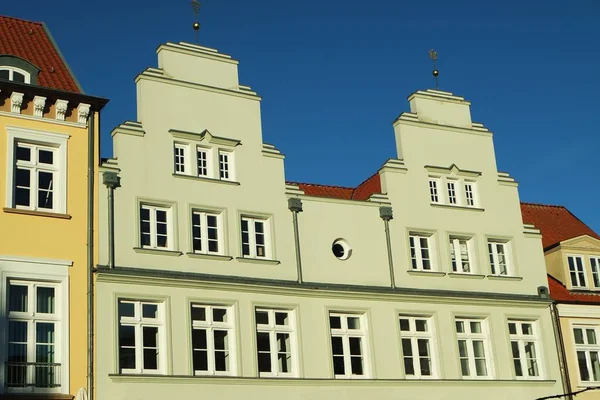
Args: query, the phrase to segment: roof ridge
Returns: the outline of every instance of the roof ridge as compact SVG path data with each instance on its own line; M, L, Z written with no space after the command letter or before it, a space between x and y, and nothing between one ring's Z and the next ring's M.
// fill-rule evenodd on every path
M291 184L311 185L316 186L326 187L337 188L342 189L353 190L357 189L355 187L351 187L334 185L329 185L316 183L312 183L293 181L286 181L286 183Z
M520 203L523 205L540 206L546 207L561 208L568 210L566 206L562 205L558 205L548 204L539 203L525 202L521 201Z
M44 24L41 22L28 20L20 18L10 16L0 15L0 18L10 19L23 22L35 24L40 25L40 26Z

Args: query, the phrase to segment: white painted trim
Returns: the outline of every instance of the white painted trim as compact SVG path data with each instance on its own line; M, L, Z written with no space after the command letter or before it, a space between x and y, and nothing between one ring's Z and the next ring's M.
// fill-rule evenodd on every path
M600 307L597 305L585 305L563 304L558 304L557 306L560 317L585 318L596 318L600 319Z
M68 121L63 121L52 119L44 118L46 119L40 119L40 117L22 114L18 114L4 111L0 111L0 116L5 116L12 117L29 120L40 122L44 122L55 125L67 126L79 128L85 128L87 124L82 124L74 122Z
M20 140L49 145L57 147L56 153L57 163L56 167L58 171L56 172L57 180L55 187L55 200L57 204L51 212L62 214L67 214L67 160L68 152L67 145L70 135L62 133L43 131L12 126L6 126L7 138L7 162L6 169L7 173L6 188L6 208L13 208L13 194L14 164L15 166L14 156L15 142ZM37 210L37 207L32 208Z
M43 264L47 265L66 266L72 266L74 262L70 260L56 259L52 259L31 257L15 256L10 256L0 255L0 261L16 262L25 263Z

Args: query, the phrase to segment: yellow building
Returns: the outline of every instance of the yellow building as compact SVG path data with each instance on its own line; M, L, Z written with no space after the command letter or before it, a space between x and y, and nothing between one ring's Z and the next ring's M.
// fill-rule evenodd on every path
M561 344L561 361L566 391L570 393L578 393L575 398L579 400L591 400L600 398L600 236L564 207L533 204L521 204L524 222L535 225L542 233L549 284L550 294L555 303L554 314L557 321L557 335Z
M37 398L72 399L80 389L88 387L88 280L90 268L94 262L95 243L93 213L95 201L93 181L99 159L99 112L108 101L84 94L44 24L0 16L0 158L0 165L4 169L0 175L0 225L4 228L0 234L0 398L4 399L29 394Z

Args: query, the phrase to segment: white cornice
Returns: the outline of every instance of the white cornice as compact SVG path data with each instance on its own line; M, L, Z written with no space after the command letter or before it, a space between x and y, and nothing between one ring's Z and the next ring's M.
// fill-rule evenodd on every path
M10 256L0 255L0 262L4 261L11 262L23 263L34 264L55 265L62 266L72 266L74 261L59 259L53 259L30 257L14 256Z
M394 121L393 126L404 125L422 127L431 129L442 130L460 133L464 133L468 134L488 137L492 137L493 133L486 129L471 129L455 127L446 125L434 124L415 120L411 118L406 118L403 113Z
M54 125L58 125L74 127L79 128L85 128L86 126L85 124L81 124L76 122L65 121L55 120L57 119L44 118L36 117L31 115L19 114L12 113L4 111L0 111L0 115L12 117L29 120L47 123Z
M177 43L168 42L159 46L156 52L158 54L162 51L171 51L192 56L211 59L236 65L240 62L236 60L229 55L220 53L215 49L213 49L183 42Z
M561 317L586 318L596 318L600 319L600 305L592 305L558 304L557 306L559 313L560 318Z

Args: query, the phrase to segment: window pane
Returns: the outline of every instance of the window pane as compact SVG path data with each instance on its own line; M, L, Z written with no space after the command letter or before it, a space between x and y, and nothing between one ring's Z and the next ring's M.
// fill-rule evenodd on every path
M334 374L337 375L343 375L345 374L345 370L344 359L342 356L334 356L333 359Z
M352 329L355 330L360 329L360 318L356 317L348 317L347 320L348 325L348 329Z
M9 79L9 70L0 70L0 79L10 80Z
M600 381L600 366L599 355L597 351L594 351L590 353L590 359L592 370L593 376L593 380L596 381Z
M459 333L463 333L465 332L464 321L456 321L455 324L456 328L456 332Z
M276 338L277 336L277 346L278 352L282 353L286 353L291 351L290 342L290 338L289 334L285 333L277 333Z
M228 335L228 331L222 330L215 330L214 333L214 346L216 350L229 350L228 346L229 344Z
M509 329L509 333L512 334L517 334L517 331L516 324L511 322L511 323L508 324Z
M416 331L419 332L427 332L428 328L427 327L427 320L420 319L416 319L418 320L415 320L416 327Z
M409 320L407 319L401 318L400 321L400 327L401 331L410 331L409 322Z
M11 284L9 288L9 311L20 312L28 312L28 286L14 285Z
M37 289L37 312L40 313L55 314L55 288L39 287Z
M477 376L487 376L487 369L485 361L485 359L476 359L475 362Z
M135 369L135 348L120 348L119 353L119 369Z
M119 344L121 347L125 346L130 347L128 346L135 347L135 327L131 326L127 326L121 325L119 327Z
M470 324L471 333L481 333L481 323L476 321L471 321Z
M584 341L583 330L579 328L575 328L574 331L575 343L578 344L584 344Z
M167 223L167 212L164 210L156 210L156 218L157 222Z
M228 371L229 369L228 363L229 359L228 352L222 351L216 351L215 354L215 370L218 371Z
M595 330L593 329L586 329L587 343L593 345L597 344L596 339Z
M415 375L415 372L413 363L413 359L409 357L405 357L404 360L404 366L405 374L408 375Z
M154 348L158 347L158 327L152 327L144 326L143 329L143 347L147 348L149 347Z
M26 188L16 188L15 191L15 206L20 206L29 207L30 205L30 189Z
M461 370L462 376L469 376L470 374L470 370L469 366L468 359L462 359L460 360L461 366Z
M51 150L39 149L38 156L38 160L40 163L52 165L53 163L53 155L55 153Z
M477 357L485 357L485 353L483 341L477 340L475 341L473 341L473 346L474 356Z
M207 371L208 369L208 354L206 350L195 350L193 353L193 367L195 371Z
M121 317L134 317L135 309L134 305L135 304L126 302L120 301L119 302L118 310L120 318Z
M45 323L38 322L36 325L36 344L55 344L55 330L54 323Z
M214 308L213 311L213 321L216 322L227 322L227 309L219 308Z
M287 373L291 372L291 356L287 353L283 354L278 354L279 370L279 371L283 373Z
M21 321L12 321L12 319L9 323L9 342L26 343L28 334L27 333L27 322Z
M276 325L285 326L289 325L289 316L287 312L275 312L275 323Z
M158 318L158 305L154 304L142 304L142 314L143 318L154 319Z
M270 354L268 353L259 353L258 356L259 372L271 372L271 361Z
M579 369L580 373L580 377L582 381L590 381L590 376L587 365L586 356L586 352L582 351L578 351L577 354Z
M159 369L158 368L158 350L156 349L144 349L143 353L143 357L144 369L153 370Z
M19 72L13 71L13 78L12 80L16 82L25 83L25 76Z
M533 335L533 325L529 323L523 323L522 326L522 331L523 335Z
M269 333L263 332L258 332L257 335L257 347L259 352L269 352L270 350L270 342Z
M464 340L460 340L458 341L459 349L459 356L462 357L468 357L467 346L466 341Z
M404 357L412 357L413 355L411 340L412 339L404 338L403 338L401 342L402 344L402 349Z
M256 322L257 324L268 325L269 321L268 314L268 312L264 311L256 311Z
M191 311L192 320L195 321L206 321L206 311L204 307L198 307L192 306Z
M341 318L338 316L330 316L330 325L331 329L340 329L341 327Z
M192 332L192 345L194 350L206 350L207 348L207 331L204 329L193 329Z
M335 337L335 336L331 338L332 346L332 354L335 355L343 355L343 342L341 337Z
M353 356L357 356L362 354L361 343L361 338L351 337L349 339L350 355Z
M352 374L355 375L363 375L364 371L363 370L363 361L362 357L351 357L351 362Z

